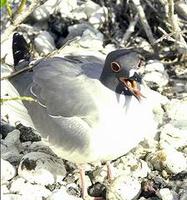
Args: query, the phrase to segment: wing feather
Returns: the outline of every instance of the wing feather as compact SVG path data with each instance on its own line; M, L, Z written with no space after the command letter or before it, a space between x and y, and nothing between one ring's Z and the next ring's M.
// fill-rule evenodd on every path
M37 67L34 72L33 77L32 91L40 102L46 106L47 111L50 115L68 117L78 116L79 117L85 117L90 115L97 110L93 97L93 86L95 83L95 81L87 77L83 72L80 66L71 63L61 58L51 58L53 59L46 60L39 65Z

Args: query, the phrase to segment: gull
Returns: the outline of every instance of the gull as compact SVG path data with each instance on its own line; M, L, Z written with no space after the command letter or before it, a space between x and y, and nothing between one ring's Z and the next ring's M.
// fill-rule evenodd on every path
M136 50L132 49L119 49L109 53L106 57L104 65L91 61L84 62L83 57L63 56L46 58L37 63L33 66L32 70L21 73L11 78L10 81L18 92L20 96L26 96L31 97L36 100L32 102L22 101L31 120L30 126L34 127L48 143L51 149L60 157L75 163L80 166L86 163L92 163L100 161L107 162L117 158L125 154L138 145L145 138L155 135L155 123L150 105L149 98L146 94L149 89L143 82L139 70L142 66L142 58ZM85 196L85 191L82 195Z

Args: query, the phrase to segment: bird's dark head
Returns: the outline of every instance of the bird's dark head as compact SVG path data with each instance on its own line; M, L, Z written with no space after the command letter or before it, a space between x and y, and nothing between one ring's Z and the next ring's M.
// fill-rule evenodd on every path
M104 67L102 73L100 77L100 80L104 85L117 93L121 94L123 93L126 95L133 95L138 99L140 99L142 95L140 91L141 77L138 72L138 71L142 64L143 59L140 55L140 54L133 50L127 49L119 49L121 50L116 50L109 53L106 58Z

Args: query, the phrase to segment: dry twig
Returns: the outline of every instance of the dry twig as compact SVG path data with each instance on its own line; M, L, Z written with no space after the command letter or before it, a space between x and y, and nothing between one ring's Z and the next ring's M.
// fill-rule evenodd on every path
M134 4L136 8L140 18L142 24L148 38L148 39L152 46L154 46L155 39L154 38L150 27L148 23L145 15L144 10L140 2L140 0L132 0L132 1Z
M2 35L1 39L1 43L2 43L6 40L8 39L8 38L12 33L19 25L21 23L27 18L25 17L28 17L32 12L39 4L40 1L36 0L33 0L31 4L28 9L28 10L25 11L20 14L18 14L15 18L13 22L13 24L12 24L6 29Z
M175 13L174 15L174 1L172 0L168 0L168 18L170 25L171 23L172 32L174 32L175 41L177 48L180 51L178 52L184 53L184 48L186 52L187 50L187 45L181 33L181 31L178 21L178 17Z
M26 71L31 70L34 66L32 63L30 64L26 67L23 68L23 69L13 72L10 74L6 76L0 78L1 81L12 78L13 77Z
M139 19L139 15L137 13L134 18L130 23L129 26L124 35L123 38L124 43L126 43L131 35L134 31L136 25Z
M187 31L186 30L178 32L174 32L174 30L172 33L168 33L163 29L160 27L158 27L158 30L162 32L164 35L155 41L155 44L160 42L164 40L165 39L169 40L170 41L175 42L177 41L173 38L171 37L174 36L176 33L181 34L187 33ZM177 43L180 44L180 42ZM183 44L182 42L181 44Z
M18 97L14 97L6 98L8 97L4 98L5 97L1 98L0 99L0 104L2 104L8 101L13 101L17 100L26 101L32 101L37 102L37 100L31 97L27 96L16 96Z

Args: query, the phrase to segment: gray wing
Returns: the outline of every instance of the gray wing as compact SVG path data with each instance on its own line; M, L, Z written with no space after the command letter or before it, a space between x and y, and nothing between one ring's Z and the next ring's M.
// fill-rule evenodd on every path
M91 79L87 77L81 67L77 64L73 63L73 64L61 58L51 58L51 59L41 62L36 68L33 75L33 82L30 88L32 92L37 98L40 103L46 107L48 114L55 116L71 117L76 116L81 117L85 117L95 112L97 108L94 101L92 97L93 93L93 89L95 82Z
M47 137L50 143L62 149L62 151L66 150L69 152L79 151L83 154L87 154L88 152L90 140L90 134L92 134L92 126L98 121L98 111L93 98L95 86L94 88L95 81L85 75L84 71L79 64L71 63L61 58L50 58L52 59L45 60L39 63L33 70L32 82L28 87L25 94L27 96L33 94L41 104L25 102L28 112L31 117L36 129L41 133L43 137Z

